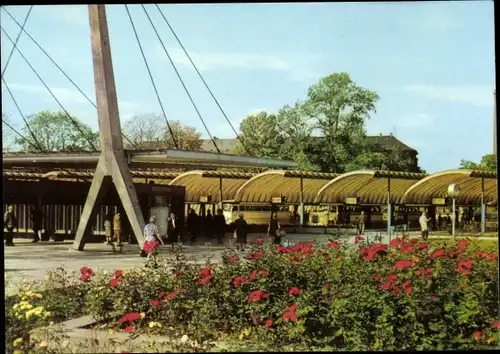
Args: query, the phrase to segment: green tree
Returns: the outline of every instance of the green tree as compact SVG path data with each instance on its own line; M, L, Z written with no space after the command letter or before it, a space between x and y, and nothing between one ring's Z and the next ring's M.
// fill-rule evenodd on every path
M253 156L272 158L280 158L280 151L284 141L283 135L280 131L278 120L276 115L267 113L263 111L259 113L247 116L240 124L240 137L248 151L248 154L239 141L235 148L235 153L245 155L249 154Z
M13 126L13 124L9 117L7 113L2 113L2 151L6 152L11 151L15 144L15 139L14 135L15 133L3 122L5 122L11 126Z
M76 128L74 123L69 119L65 112L57 111L58 112L43 111L27 117L27 121L34 135L44 151L92 151L93 149L88 140L99 150L99 133L93 131L89 126L82 122L76 117L72 116L74 122L78 125L79 129ZM22 148L20 150L32 152L37 150L21 138L16 138L16 143ZM32 137L27 126L22 129L23 136Z
M461 169L477 170L486 171L492 171L496 172L497 170L497 163L496 154L488 154L483 156L480 163L476 163L471 161L466 160L462 160L460 166Z
M356 85L347 73L335 73L324 78L317 84L310 87L308 91L308 99L304 102L303 109L306 114L313 123L313 126L322 138L312 140L307 152L311 157L311 162L319 167L322 172L345 172L348 163L353 160L363 151L366 133L365 128L365 122L375 110L375 104L379 97L376 93Z

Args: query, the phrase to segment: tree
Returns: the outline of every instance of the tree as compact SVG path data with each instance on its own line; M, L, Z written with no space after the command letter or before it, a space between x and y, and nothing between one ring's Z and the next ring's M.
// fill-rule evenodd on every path
M471 161L466 160L462 160L460 166L461 169L477 170L486 171L491 171L496 172L497 170L497 163L496 154L488 154L483 156L480 163L476 163Z
M99 133L93 131L89 126L82 122L77 117L72 117L73 121L78 125L79 130L75 125L68 117L65 112L57 112L43 111L27 117L27 121L30 128L43 151L89 151L93 150L90 141L99 150ZM16 138L16 143L20 146L23 151L30 152L38 151L24 139ZM31 133L26 125L22 130L22 134L27 138L31 140Z
M248 153L239 141L234 152L239 154L246 155L248 154L259 157L276 158L280 158L280 151L284 140L283 135L280 131L277 116L273 114L269 114L263 111L259 113L247 116L240 124L240 137L248 151Z
M304 102L303 109L314 123L314 127L323 139L313 139L307 152L311 155L311 162L319 167L323 172L345 172L348 163L353 160L362 152L365 141L365 120L369 118L371 113L375 112L375 104L379 97L376 93L356 85L351 79L347 73L335 73L324 78L317 84L310 87L308 91L308 99Z
M14 133L11 128L8 127L4 122L5 122L11 126L13 125L8 115L4 113L2 113L2 151L6 152L11 151L15 143L15 140Z
M124 122L123 129L124 133L133 143L139 149L163 149L175 147L174 140L163 117L156 114L151 113L147 114L136 115ZM184 125L179 121L169 121L169 124L179 148L184 149L197 151L201 150L201 134L197 132L195 128Z

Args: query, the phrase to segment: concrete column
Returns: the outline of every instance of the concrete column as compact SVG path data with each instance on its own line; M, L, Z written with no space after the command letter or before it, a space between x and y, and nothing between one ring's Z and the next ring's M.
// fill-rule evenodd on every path
M392 214L391 195L391 181L389 176L388 178L387 192L388 197L387 204L387 232L389 237L389 241L391 238L391 232L392 218Z
M301 176L300 181L300 196L299 194L300 200L300 209L301 207L300 214L300 226L302 227L304 224L304 212L305 212L304 208L304 204L303 187L303 179Z
M484 193L485 187L484 178L481 178L481 233L485 233L486 227L486 209L484 197Z

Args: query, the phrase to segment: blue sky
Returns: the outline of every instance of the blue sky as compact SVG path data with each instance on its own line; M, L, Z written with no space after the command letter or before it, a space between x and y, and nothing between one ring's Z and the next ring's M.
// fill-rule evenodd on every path
M495 82L493 1L464 2L257 4L192 4L160 5L235 127L248 114L261 110L274 111L305 97L307 88L322 77L335 72L348 72L357 84L376 91L381 98L377 105L377 113L367 122L368 134L394 134L399 139L419 151L420 165L429 172L458 167L461 159L478 160L493 149L493 93ZM27 30L86 93L95 100L87 6L35 6L26 26ZM109 5L107 9L116 85L122 122L137 113L161 112L123 5ZM140 5L129 6L157 83L168 118L194 126L207 137ZM152 18L205 119L212 134L221 138L233 137L232 131L153 5L147 5ZM97 112L27 37L22 35L18 46L68 110L97 130ZM19 55L15 52L4 77L26 115L42 110L59 110L58 106ZM9 114L16 127L22 128L21 119L2 84L2 111ZM13 39L20 28L1 10L1 25ZM9 10L19 22L23 21L29 6L9 6ZM2 68L13 45L2 35Z

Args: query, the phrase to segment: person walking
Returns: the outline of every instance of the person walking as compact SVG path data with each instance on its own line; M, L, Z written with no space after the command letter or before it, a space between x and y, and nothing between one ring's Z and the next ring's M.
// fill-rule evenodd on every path
M14 229L18 230L17 219L14 213L14 209L13 206L9 206L4 216L4 224L7 230L7 232L4 236L6 246L14 246L13 239L13 231Z
M277 218L277 214L273 213L271 217L271 219L268 226L267 235L268 237L272 236L273 238L273 244L278 245L282 244L281 243L281 233L280 228L281 230L280 224Z
M167 223L167 242L172 244L179 241L178 238L179 233L177 219L174 213L171 213Z
M214 218L214 227L218 244L223 244L223 240L225 232L227 228L227 226L225 218L223 214L223 210L222 209L218 209L217 214Z
M420 225L422 238L426 241L428 240L428 234L429 236L428 227L428 223L431 219L432 218L427 218L426 212L424 211L423 211L419 219L419 223Z
M36 243L40 241L40 237L39 233L41 228L41 219L42 215L37 206L34 206L31 211L30 217L31 217L33 235L33 239L32 243Z
M147 254L146 262L145 267L157 267L157 249L159 246L159 230L157 225L155 224L156 220L156 216L151 216L149 222L144 229L144 237L145 241L144 246L144 250Z
M243 213L239 213L239 219L235 220L233 224L235 235L237 245L236 246L237 250L243 250L245 247L247 242L248 226L247 222L244 219L244 215Z

